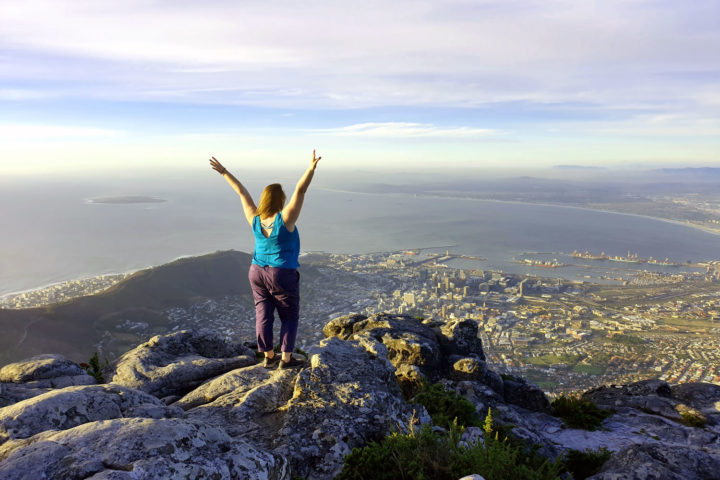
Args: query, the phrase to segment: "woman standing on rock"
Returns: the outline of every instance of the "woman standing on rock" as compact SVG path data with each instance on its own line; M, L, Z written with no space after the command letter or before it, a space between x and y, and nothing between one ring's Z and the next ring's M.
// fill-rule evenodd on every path
M241 198L245 215L253 231L255 242L253 257L249 272L249 278L254 298L256 314L256 332L258 351L265 353L264 368L271 368L278 364L279 370L303 365L304 361L292 357L297 333L299 314L299 274L297 270L300 244L296 223L301 211L305 195L321 157L316 157L314 149L310 165L299 181L287 206L285 206L286 197L280 184L275 183L267 186L263 191L257 207L246 188L213 156L210 160L211 167L222 175ZM275 309L277 308L281 323L280 337L281 343L281 356L275 355L273 348L273 326Z

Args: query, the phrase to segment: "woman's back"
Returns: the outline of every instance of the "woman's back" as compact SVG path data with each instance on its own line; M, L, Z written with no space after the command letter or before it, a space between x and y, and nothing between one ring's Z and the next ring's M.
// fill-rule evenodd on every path
M252 228L255 239L255 247L252 262L263 267L266 266L295 269L299 266L298 261L300 246L299 233L296 225L293 231L289 231L286 226L283 219L282 213L278 212L275 216L270 232L266 235L267 230L263 230L263 223L259 216L255 216L253 220Z

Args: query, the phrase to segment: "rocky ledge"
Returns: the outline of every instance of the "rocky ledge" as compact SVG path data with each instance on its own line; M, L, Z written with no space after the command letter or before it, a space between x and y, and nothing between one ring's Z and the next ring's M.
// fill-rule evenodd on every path
M483 416L491 406L499 423L512 424L514 434L540 444L540 452L552 458L567 449L609 448L614 455L592 479L720 479L720 386L700 383L672 386L655 379L624 386L606 386L585 392L584 397L614 411L596 432L568 428L550 413L550 403L541 390L523 379L499 375L487 366L476 324L468 319L441 324L407 317L378 314L370 317L351 315L332 320L324 327L325 339L310 349L305 367L293 370L267 370L256 362L254 352L247 346L235 345L208 331L185 331L155 337L122 356L103 373L108 383L98 384L81 367L58 355L43 355L0 368L0 479L171 479L182 478L251 479L332 478L341 469L344 458L351 450L406 426L412 416L429 422L425 408L409 401L426 380L440 383L468 399ZM699 420L696 427L687 424L688 415Z

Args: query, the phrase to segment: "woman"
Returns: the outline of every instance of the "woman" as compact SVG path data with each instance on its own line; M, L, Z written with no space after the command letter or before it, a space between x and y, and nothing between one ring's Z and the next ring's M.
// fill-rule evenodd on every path
M316 157L314 149L310 165L299 181L289 203L285 206L285 195L280 184L269 184L263 191L257 207L246 188L213 156L210 160L210 166L224 177L241 198L245 216L252 228L255 238L255 245L249 277L255 303L256 315L256 332L258 351L264 352L264 368L271 368L276 366L281 369L303 366L303 361L292 357L297 333L299 314L299 274L297 270L300 244L296 223L300 214L306 192L312 180L316 166L321 157ZM277 308L281 323L280 337L281 341L281 355L276 355L273 350L273 326L275 309Z

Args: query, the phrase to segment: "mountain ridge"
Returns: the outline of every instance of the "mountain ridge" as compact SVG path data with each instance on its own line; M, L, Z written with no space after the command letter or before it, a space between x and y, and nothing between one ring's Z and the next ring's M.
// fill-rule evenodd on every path
M72 299L47 306L18 310L0 309L0 327L5 333L0 340L0 365L21 358L50 351L62 354L78 361L86 360L95 350L95 345L103 338L103 333L121 321L144 322L157 329L153 333L166 333L167 319L162 312L166 307L185 306L204 299L220 297L224 295L250 295L250 289L247 273L252 257L247 253L230 250L194 257L182 258L162 265L140 270L117 284L100 293ZM105 354L121 353L138 341L136 337L109 349Z

